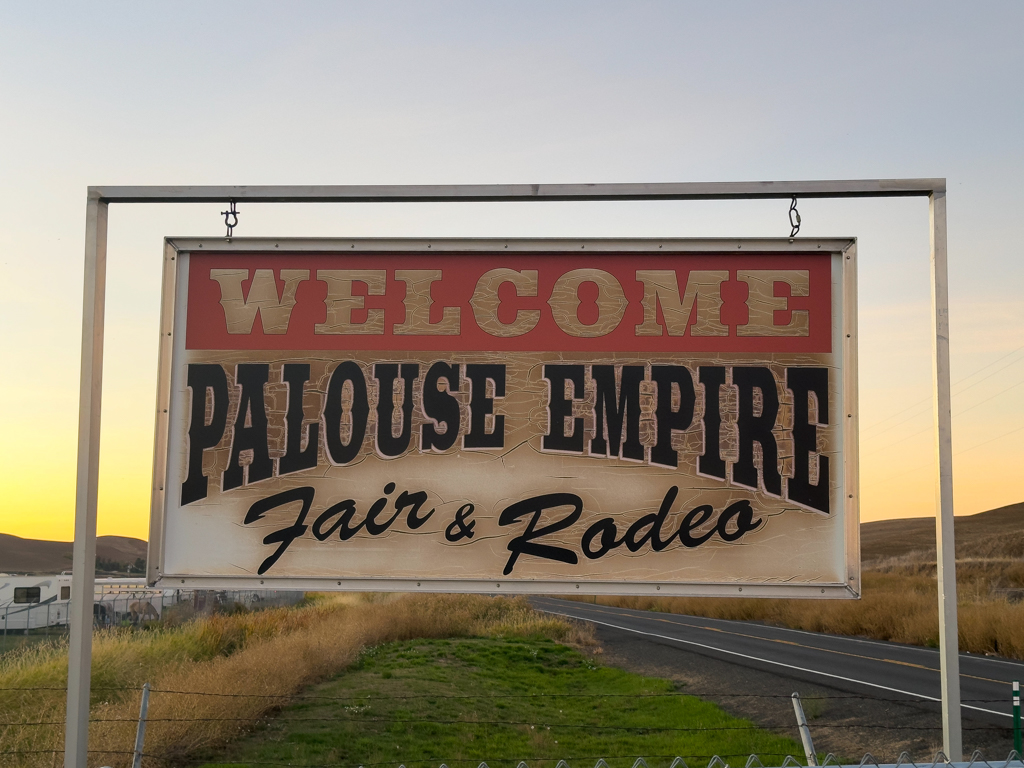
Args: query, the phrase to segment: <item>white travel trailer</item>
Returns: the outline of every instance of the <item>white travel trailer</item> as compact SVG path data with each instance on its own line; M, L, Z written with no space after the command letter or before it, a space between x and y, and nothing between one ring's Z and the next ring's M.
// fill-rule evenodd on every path
M49 576L16 576L0 574L0 632L32 629L67 625L70 605L72 576L68 573ZM159 618L165 606L175 602L175 591L165 591L148 588L144 579L110 578L98 578L95 587L94 621L100 626L112 626L126 622L136 623Z
M0 626L5 630L24 630L66 624L71 590L71 574L48 576L11 576L0 573Z

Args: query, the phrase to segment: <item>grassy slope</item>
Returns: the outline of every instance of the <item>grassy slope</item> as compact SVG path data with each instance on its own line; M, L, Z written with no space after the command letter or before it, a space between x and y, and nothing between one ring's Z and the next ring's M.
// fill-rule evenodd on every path
M433 719L497 719L552 724L555 714L552 701L539 705L506 694L529 692L618 692L667 691L669 684L600 669L581 654L555 644L594 645L587 628L537 613L522 599L421 595L401 597L338 596L304 607L208 618L158 630L110 632L97 636L94 647L89 766L130 764L141 683L152 684L146 744L146 767L195 766L195 755L221 749L272 715L294 697L300 702L287 712L287 726L297 725L295 743L311 751L334 731L349 727L348 754L356 765L374 762L369 756L386 756L373 745L380 739L404 759L412 759L411 743L425 738L449 760L469 753L467 743L499 758L509 749L530 758L546 743L564 755L677 752L800 752L796 743L758 731L720 732L714 740L693 740L680 733L642 736L642 729L658 723L675 727L727 723L720 710L689 697L636 701L575 700L558 707L565 722L603 724L618 716L639 732L599 734L590 729L547 730L509 725L480 736L435 725L373 724L364 722L381 712L396 719L441 713ZM51 768L62 748L67 646L47 643L0 657L0 752L19 751L0 755L0 764L28 768ZM368 693L478 693L481 688L492 697L468 709L461 700L397 700L387 704L346 703L323 710L302 696L309 686L332 679L324 690L364 696ZM332 722L291 723L329 709ZM381 729L375 740L354 741L374 728ZM384 652L365 652L386 643L401 643ZM270 745L276 735L268 731L260 737ZM348 723L345 718L363 718L364 723Z
M556 761L607 758L613 768L629 768L638 755L667 764L675 756L706 761L714 754L744 756L755 753L779 763L786 754L801 755L800 743L754 728L751 723L728 716L716 706L689 696L671 696L673 683L595 665L586 655L536 635L532 638L413 640L380 646L363 654L355 667L307 692L311 697L292 704L262 730L233 745L206 766L249 765L262 761L283 762L293 765L458 764L512 766L525 759L533 766Z
M72 542L62 542L21 538L10 534L0 533L0 571L14 573L56 574L72 568ZM135 538L116 536L98 536L96 552L98 558L111 561L132 563L139 557L143 558L147 557L147 542Z
M954 523L958 559L984 557L1024 557L1024 502L1004 507L972 515L956 516ZM863 560L868 563L896 557L906 557L916 553L920 559L935 557L935 519L930 517L875 521L861 525L861 543Z

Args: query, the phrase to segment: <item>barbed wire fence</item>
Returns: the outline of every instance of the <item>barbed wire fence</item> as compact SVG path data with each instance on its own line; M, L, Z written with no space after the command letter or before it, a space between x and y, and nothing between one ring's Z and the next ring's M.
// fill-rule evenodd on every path
M471 764L480 768L503 766L510 768L571 768L573 764L609 768L608 761L631 761L633 768L651 768L647 761L671 761L669 768L690 768L697 765L718 768L763 768L767 766L798 766L818 764L813 751L800 758L781 752L698 754L619 754L574 756L512 755L481 758L420 759L380 762L295 763L267 760L233 760L226 757L196 756L145 751L141 746L139 750L91 750L90 754L127 765L188 766L222 762L247 765L296 766L307 768L374 768L387 765L396 768L448 768L452 765ZM357 707L419 699L432 701L535 700L571 699L646 700L692 697L696 698L790 700L789 694L725 693L715 690L690 690L668 693L419 694L359 696L355 695L334 696L314 693L276 694L150 688L147 693L159 697L185 697L250 700L257 704L258 715L233 717L159 716L146 718L146 722L187 726L202 723L224 723L255 724L282 710L285 705L300 702L335 702ZM661 733L706 735L747 732L765 734L767 729L754 725L726 726L647 726L570 722L549 719L525 720L489 720L462 718L372 716L288 717L288 722L325 722L404 726L428 725L447 727L542 729L555 732L562 731L616 732L644 735ZM940 751L931 762L915 762L903 751L894 763L879 763L869 751L856 765L883 768L923 768L950 764L959 768L1024 768L1019 754L1014 750L1003 760L988 760L977 750L968 761L950 763ZM901 732L942 731L941 726L909 725L898 723L817 723L811 729L817 733L835 731ZM902 696L898 698L844 693L803 696L803 701L863 701L891 703L935 703L927 697ZM19 765L32 756L51 756L55 766L64 748L58 744L46 749L0 749L0 765ZM0 745L9 740L4 736L18 729L53 728L63 733L64 720L0 720ZM66 695L66 688L55 686L0 687L0 696ZM998 725L967 725L964 733L987 733L1005 738L1011 729ZM141 687L93 686L94 692L125 696L142 694ZM137 717L92 717L90 724L138 724ZM1007 698L963 699L968 704L1006 705ZM844 765L830 753L819 765Z

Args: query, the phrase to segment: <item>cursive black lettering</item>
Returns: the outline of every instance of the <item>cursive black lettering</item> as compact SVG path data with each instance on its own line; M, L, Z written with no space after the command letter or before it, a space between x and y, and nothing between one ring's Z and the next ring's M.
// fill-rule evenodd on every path
M714 508L710 505L702 505L693 509L684 517L677 534L684 547L693 548L701 545L714 535L714 529L700 536L693 536L692 532L697 528L708 521L714 514Z
M262 519L269 510L298 501L302 504L299 514L291 525L271 533L262 540L264 544L281 544L276 550L262 562L257 571L258 575L262 575L277 562L294 540L302 536L308 530L305 520L313 501L315 492L314 488L306 486L292 489L270 496L254 503L248 510L243 522L247 525Z
M375 536L387 531L400 514L400 510L396 510L394 514L383 523L377 522L377 517L381 513L388 502L387 496L394 492L396 486L394 482L390 482L385 485L384 490L385 496L378 499L371 507L367 514L365 522L367 531Z
M312 527L313 536L320 541L324 541L339 530L339 540L344 541L349 540L365 526L365 520L354 527L349 526L356 513L356 507L353 499L346 499L327 508L315 521ZM325 531L322 527L337 515L338 520Z
M418 513L429 497L426 492L422 490L414 493L403 491L394 503L400 514L407 507L411 507L407 516L406 523L411 530L416 530L426 523L435 512L433 508L423 516L419 516Z
M474 535L475 521L468 519L475 509L474 504L468 503L458 509L455 514L455 518L451 524L445 529L445 536L446 540L453 543L461 540L464 538L472 538Z
M623 540L630 552L638 552L649 540L653 551L659 552L665 549L675 536L671 536L666 540L661 539L661 531L667 517L678 493L678 488L674 485L665 495L658 513L646 515L640 518L630 526ZM644 535L637 538L640 531L646 527L648 531Z
M578 564L578 556L571 550L553 545L536 543L536 539L566 529L575 523L581 515L583 507L582 499L577 495L569 493L552 493L529 498L511 505L503 510L499 518L499 525L504 526L511 525L523 517L530 516L524 532L510 541L506 547L511 553L503 571L504 576L511 573L520 554L572 564ZM536 527L544 510L562 506L572 506L574 510L563 518L541 528Z
M749 500L742 500L729 505L722 513L717 523L716 529L722 540L729 542L737 540L747 533L755 530L763 524L763 519L753 520L754 514ZM728 532L728 524L735 520L736 530L732 532Z
M598 559L621 544L622 540L617 540L617 528L612 518L602 518L588 528L581 538L581 550L588 559ZM592 546L594 540L599 538L599 548L595 550Z

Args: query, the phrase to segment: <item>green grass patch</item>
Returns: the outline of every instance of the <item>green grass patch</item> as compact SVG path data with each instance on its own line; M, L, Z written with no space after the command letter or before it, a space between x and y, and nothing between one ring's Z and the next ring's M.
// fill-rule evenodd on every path
M37 644L50 642L60 643L66 639L67 632L52 627L50 633L43 630L31 630L27 635L23 630L11 631L5 635L0 632L0 656L9 652L18 651Z
M674 683L601 666L581 653L546 639L496 639L412 640L386 644L365 651L356 665L327 683L316 686L254 732L225 749L205 766L246 766L265 761L303 765L342 764L347 766L473 764L485 761L493 768L512 768L522 759L535 768L559 759L593 763L601 756L614 768L630 768L637 755L667 765L673 756L706 761L713 754L736 756L754 753L778 766L786 754L802 755L800 744L730 716L711 703L677 693Z

